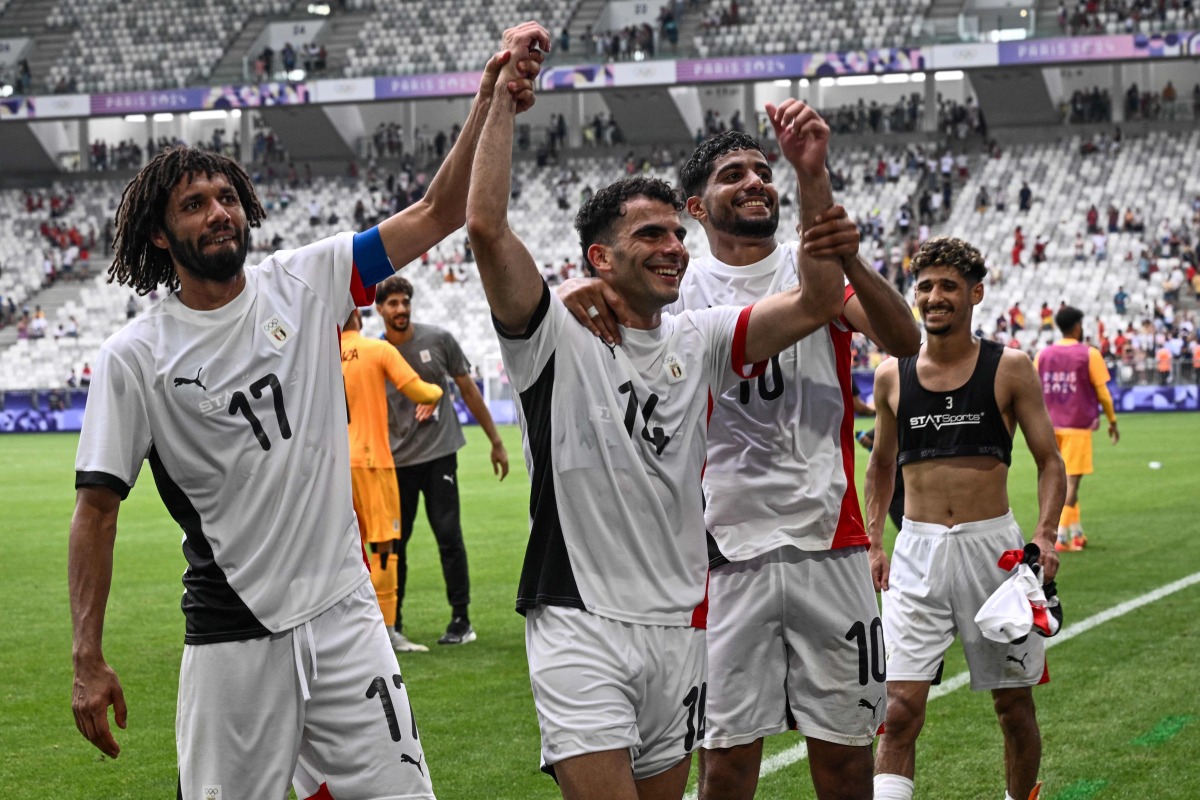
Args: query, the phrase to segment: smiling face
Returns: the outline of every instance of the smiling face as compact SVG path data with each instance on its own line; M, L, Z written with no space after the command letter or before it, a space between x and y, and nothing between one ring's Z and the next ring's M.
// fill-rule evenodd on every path
M914 286L915 301L926 331L931 336L944 336L965 329L969 331L973 309L983 298L984 288L982 283L969 283L960 271L949 266L935 265L921 269Z
M774 237L779 223L778 193L773 182L773 172L766 158L759 150L743 149L728 152L717 159L700 198L689 198L688 211L708 228L720 233L740 238L763 239Z
M177 270L182 270L199 280L225 282L237 276L242 271L249 243L249 230L244 209L236 190L224 175L217 173L207 176L201 173L184 177L171 192L164 215L164 227L150 238L155 245L169 251Z
M668 203L643 196L633 196L624 203L624 215L613 224L611 244L595 243L589 247L588 255L599 276L620 293L635 313L651 316L678 298L680 284L690 257L683 241L686 232L674 207Z
M409 329L411 321L411 298L404 292L393 292L381 303L377 303L376 308L388 329L398 333L406 333Z

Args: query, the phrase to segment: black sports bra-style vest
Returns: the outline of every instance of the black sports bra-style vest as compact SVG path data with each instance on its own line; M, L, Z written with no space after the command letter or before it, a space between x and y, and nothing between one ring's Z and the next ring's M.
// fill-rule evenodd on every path
M920 384L917 374L917 356L899 359L900 389L897 416L899 465L931 459L970 456L992 456L1006 465L1011 465L1012 439L995 399L995 377L1004 347L998 343L982 340L974 372L963 386L948 392L930 392Z

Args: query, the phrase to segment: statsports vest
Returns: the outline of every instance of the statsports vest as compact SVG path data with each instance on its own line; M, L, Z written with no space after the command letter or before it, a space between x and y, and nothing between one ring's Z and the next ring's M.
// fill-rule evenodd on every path
M1084 343L1050 345L1039 354L1037 363L1047 409L1055 429L1089 429L1095 426L1098 419L1098 398L1089 373L1089 354L1090 346Z
M962 387L946 392L932 392L921 386L917 373L917 356L899 359L901 381L897 415L899 456L899 465L931 459L974 456L992 456L1008 466L1011 462L1012 438L995 399L995 378L1004 347L998 343L981 340L976 366L970 378Z

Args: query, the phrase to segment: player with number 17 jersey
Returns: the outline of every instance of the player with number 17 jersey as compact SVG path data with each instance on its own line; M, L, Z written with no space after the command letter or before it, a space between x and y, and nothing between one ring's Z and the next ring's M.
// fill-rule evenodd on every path
M89 395L77 457L77 486L101 485L126 498L147 458L164 504L184 531L186 644L249 640L294 628L326 610L368 580L351 500L346 404L342 384L337 329L353 307L351 282L361 287L354 262L360 248L353 233L344 233L295 250L277 252L256 267L246 267L246 288L229 304L209 312L190 309L171 294L105 342L101 349ZM284 487L282 492L263 492L263 486Z

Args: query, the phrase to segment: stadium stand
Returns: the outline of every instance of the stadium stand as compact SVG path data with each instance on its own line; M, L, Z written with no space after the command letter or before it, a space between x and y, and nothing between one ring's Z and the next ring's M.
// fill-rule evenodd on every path
M494 52L503 30L515 19L539 19L552 31L566 26L580 0L522 0L499 10L486 0L472 0L451 4L413 3L402 0L349 0L347 6L354 10L370 10L380 13L381 24L364 26L359 35L358 43L347 51L344 73L347 77L378 75L406 75L480 69Z
M182 87L206 80L226 49L253 16L286 13L293 5L287 0L168 0L150 5L125 5L115 2L93 2L89 0L59 0L45 21L49 29L74 29L61 56L45 76L46 91L61 91L64 86L78 92L104 92Z
M1070 4L1064 1L1058 6L1057 21L1061 32L1070 35L1095 35L1125 33L1139 33L1148 34L1177 30L1181 27L1194 25L1196 18L1192 3L1168 2L1161 0L1090 0Z
M747 0L739 5L737 23L721 24L722 11L727 11L729 4L720 0L711 0L704 11L705 18L716 23L703 26L695 46L702 57L735 55L754 52L770 54L795 52L840 51L901 46L915 37L920 28L920 22L930 7L932 0L834 0L822 3L809 3L798 0L771 1Z
M930 225L928 235L947 233L971 240L987 254L993 274L975 320L985 335L997 335L997 320L1019 301L1029 317L1024 331L1014 334L1020 347L1032 352L1056 334L1039 330L1036 309L1043 303L1068 302L1084 310L1091 325L1099 319L1111 334L1148 319L1164 334L1164 278L1194 255L1200 221L1192 190L1180 169L1200 148L1200 132L1172 133L1152 130L1145 137L1126 137L1117 148L1107 139L1102 148L1076 135L1061 142L1024 144L969 158L966 179L954 175L952 193L956 199L944 220ZM550 282L579 274L580 252L570 231L582 194L633 170L675 181L677 164L652 166L650 160L582 149L562 156L557 164L539 168L533 159L519 161L514 171L522 192L513 203L513 220ZM913 212L922 187L942 185L934 156L912 147L856 146L835 149L830 167L840 187L835 194L864 230L863 254L871 261L905 242L895 223L903 206ZM130 290L108 284L100 274L84 283L80 295L51 310L51 328L74 317L80 330L76 338L22 340L0 352L0 390L64 385L64 377L92 362L100 342L125 322ZM382 176L388 165L360 179L317 177L293 187L281 179L259 185L269 216L254 236L253 261L276 247L289 248L355 225L355 204L363 200L366 225L390 210ZM419 316L422 320L452 325L469 358L476 364L493 363L497 348L483 293L460 230L404 272L421 296ZM27 211L22 192L0 192L0 256L3 260L2 293L25 305L41 286L40 268L21 255L41 246L38 229L46 214ZM1072 241L1084 228L1087 208L1139 209L1146 223L1144 233L1122 230L1106 235L1107 254L1098 260L1089 247L1077 261ZM74 209L57 222L84 230L102 230L124 182L113 179L76 185ZM793 177L785 162L776 162L776 182L782 193L780 232L794 230L798 220ZM1020 267L1010 264L1015 225L1021 225L1028 244ZM973 201L981 189L1009 199L1003 212L990 205L981 211ZM1031 183L1036 198L1028 212L1020 212L1016 200L1022 181ZM694 256L706 252L705 236L690 222L688 244ZM1116 314L1111 299L1121 285L1131 294L1126 315ZM1029 255L1036 237L1045 237L1046 262L1034 265ZM1146 249L1156 269L1141 279L1136 262ZM904 165L876 179L876 163ZM91 274L103 273L104 255L92 257ZM378 334L380 322L368 319L366 332ZM1172 250L1167 241L1174 233L1182 245ZM912 236L920 230L913 214ZM1135 355L1145 362L1145 347Z

